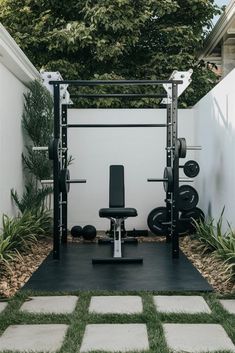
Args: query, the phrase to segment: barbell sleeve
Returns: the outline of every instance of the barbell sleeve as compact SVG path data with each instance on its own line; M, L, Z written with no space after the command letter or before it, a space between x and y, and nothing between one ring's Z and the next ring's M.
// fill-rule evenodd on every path
M187 148L185 149L190 150L202 150L202 146L187 146Z
M74 184L79 183L86 183L86 179L73 179L66 182L70 184L76 183Z
M166 179L163 178L159 179L152 178L147 179L148 182L168 182L168 179L164 178ZM180 177L179 182L194 182L194 181L193 179L185 178L181 178Z
M35 146L31 148L33 149L31 150L36 151L48 151L48 147L46 146ZM62 148L59 148L59 150L65 151L69 149L65 147Z
M48 151L48 147L46 146L40 146L42 147L38 146L36 146L32 147L32 150L35 151Z
M67 180L66 183L70 184L85 183L87 182L86 179L74 179L72 180ZM51 179L47 179L49 180L41 180L41 184L52 184L55 182Z
M186 150L202 150L202 146L188 146L187 145ZM166 147L165 150L173 150L176 148L172 147Z

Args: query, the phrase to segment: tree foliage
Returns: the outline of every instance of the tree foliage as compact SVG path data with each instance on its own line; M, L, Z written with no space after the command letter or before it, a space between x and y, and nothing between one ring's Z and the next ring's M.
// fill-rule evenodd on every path
M195 86L192 85L191 94L195 96L194 100L200 98L194 93L198 85L198 76L202 87L211 87L211 73L206 69L197 65L196 54L201 47L205 36L211 27L211 20L215 14L219 14L219 8L214 4L214 0L72 0L68 2L55 0L1 0L1 7L0 20L9 31L37 68L55 71L60 71L64 78L75 79L109 78L144 79L167 78L174 69L187 70L191 68L197 68L194 77ZM185 103L194 101L185 96ZM152 104L151 100L147 102L142 104ZM115 101L111 101L111 106L115 105Z

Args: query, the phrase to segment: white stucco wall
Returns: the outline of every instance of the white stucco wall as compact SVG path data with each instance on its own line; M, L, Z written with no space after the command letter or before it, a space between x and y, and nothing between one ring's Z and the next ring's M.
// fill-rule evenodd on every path
M123 164L125 168L125 186L126 206L135 207L138 212L138 217L126 221L127 228L147 229L147 214L155 207L164 205L164 191L162 183L148 183L146 178L157 177L162 177L163 172L166 162L165 146L166 142L166 128L160 128L105 128L91 129L70 129L68 133L69 151L76 160L70 167L71 178L87 178L87 184L72 184L69 196L69 225L79 224L83 226L87 224L92 224L101 230L109 228L109 221L99 218L98 212L101 207L108 207L109 177L109 164ZM68 116L69 123L109 123L113 124L118 123L166 123L166 110L142 109L70 109ZM179 110L179 137L186 137L189 144L194 145L194 119L193 110ZM189 150L186 160L194 158L195 152Z
M0 63L0 75L1 79L0 92L0 105L1 109L0 120L0 163L1 167L0 180L0 193L1 197L0 202L0 215L4 213L10 215L10 216L15 214L15 208L12 203L10 193L11 188L16 189L21 195L23 186L22 164L22 160L21 156L23 148L23 143L21 125L21 118L23 107L23 92L25 91L25 87L5 66Z
M23 187L22 155L23 147L23 141L21 125L21 121L23 109L23 94L26 90L27 84L33 80L40 78L40 74L18 46L14 40L0 23L0 79L1 83L0 88L0 161L1 168L0 177L0 226L3 213L13 217L17 211L11 200L10 190L14 187L21 196Z
M196 143L203 145L203 150L199 155L199 163L201 167L200 177L197 178L196 186L201 191L200 204L201 208L209 215L217 219L225 205L225 212L224 217L235 227L235 214L234 210L235 194L234 179L235 181L235 92L234 88L235 76L235 69L224 78L217 86L198 102L194 108L195 132Z

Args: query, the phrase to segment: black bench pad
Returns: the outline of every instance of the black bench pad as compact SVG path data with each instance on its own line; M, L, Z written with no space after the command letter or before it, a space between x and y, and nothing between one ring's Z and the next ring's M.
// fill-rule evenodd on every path
M117 218L132 217L136 217L137 215L137 210L133 208L115 208L111 207L113 208L103 208L99 210L99 216L103 218L111 218L109 217Z

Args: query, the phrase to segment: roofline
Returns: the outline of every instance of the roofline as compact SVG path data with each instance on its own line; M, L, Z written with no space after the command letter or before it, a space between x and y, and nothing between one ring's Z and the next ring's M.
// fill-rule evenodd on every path
M40 74L33 64L31 62L20 48L15 41L0 22L0 62L19 79L22 83L26 85L33 80L40 79Z
M230 25L234 18L235 10L235 0L231 0L229 4L227 6L224 12L221 16L208 36L205 41L204 47L201 52L199 56L199 60L208 55L215 47L219 42L222 38L226 32L227 29Z

